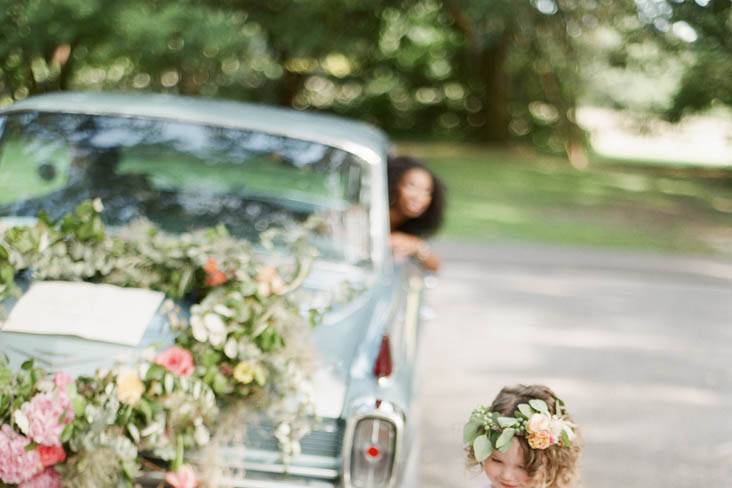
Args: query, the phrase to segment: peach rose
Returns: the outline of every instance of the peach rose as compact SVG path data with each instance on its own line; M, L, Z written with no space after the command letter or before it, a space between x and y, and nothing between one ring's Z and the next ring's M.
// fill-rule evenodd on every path
M530 433L527 440L531 448L536 449L542 450L547 448L554 444L554 439L549 431L542 431L534 433Z
M155 359L155 363L162 366L169 371L179 376L184 377L191 376L194 370L193 358L190 352L186 349L176 346L174 346L160 353Z
M532 415L529 419L527 423L526 429L528 433L550 432L550 419L547 415L537 413Z
M264 266L259 269L255 280L257 283L258 292L261 297L266 297L272 294L278 295L284 292L285 288L285 283L279 275L276 268L273 266Z
M130 405L135 405L140 399L145 389L143 382L140 379L136 371L131 369L127 369L120 372L117 376L116 382L117 386L117 397L120 402Z

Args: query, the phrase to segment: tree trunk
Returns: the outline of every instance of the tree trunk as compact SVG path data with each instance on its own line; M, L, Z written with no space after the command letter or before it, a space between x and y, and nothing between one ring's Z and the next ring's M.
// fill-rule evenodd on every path
M484 123L479 129L480 136L486 142L501 144L507 143L510 138L509 128L510 116L508 107L509 101L508 85L505 73L505 62L507 57L511 33L506 29L498 43L481 53L476 87L479 91L478 96L482 102L482 107L479 113L479 120Z
M507 143L510 137L508 127L510 120L508 106L508 88L505 73L505 63L508 52L512 29L507 25L497 43L486 46L481 33L473 21L460 7L457 3L447 1L444 6L452 19L455 30L463 36L465 48L462 54L465 71L468 82L469 93L480 101L480 108L468 117L469 124L475 127L475 131L484 142L503 144Z

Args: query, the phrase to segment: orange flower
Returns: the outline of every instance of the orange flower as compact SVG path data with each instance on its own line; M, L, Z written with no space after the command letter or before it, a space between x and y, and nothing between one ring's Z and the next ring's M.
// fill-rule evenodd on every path
M553 439L551 433L547 431L539 431L541 432L533 433L529 434L527 440L531 448L536 449L542 450L547 448L554 444L555 439Z
M212 257L208 259L203 267L204 272L206 273L206 277L205 282L206 286L213 287L221 285L228 281L226 274L222 271L218 269L218 267L216 259Z

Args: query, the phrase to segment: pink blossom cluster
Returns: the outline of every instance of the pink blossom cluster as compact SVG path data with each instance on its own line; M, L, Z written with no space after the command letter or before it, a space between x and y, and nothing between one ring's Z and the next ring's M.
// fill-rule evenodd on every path
M62 487L60 475L51 467L67 458L61 442L61 435L65 426L73 421L74 414L68 392L68 387L72 380L68 375L59 372L54 376L52 387L35 395L18 410L13 415L15 423L24 436L17 432L9 425L5 424L0 427L0 481L9 484L20 484L20 488L58 488ZM38 444L35 449L27 450L27 446L32 442Z
M34 476L34 477L27 481L22 483L18 488L63 488L63 482L60 474L52 468L49 467Z
M68 394L68 389L71 379L65 373L57 373L54 377L55 388L50 391L36 394L32 399L21 407L22 416L27 420L27 425L19 425L22 431L34 442L41 445L53 446L60 444L60 437L65 425L72 422L74 418L74 414Z
M4 483L15 484L25 481L41 470L42 466L39 454L36 450L27 451L26 446L31 443L28 438L15 432L9 425L5 424L0 427L0 478Z

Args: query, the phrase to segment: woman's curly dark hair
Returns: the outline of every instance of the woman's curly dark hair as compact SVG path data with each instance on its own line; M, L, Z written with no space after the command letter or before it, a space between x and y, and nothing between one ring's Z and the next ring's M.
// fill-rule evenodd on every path
M433 186L431 203L422 215L416 218L409 219L393 230L403 232L421 237L428 237L436 233L443 223L445 207L445 190L444 186L434 173L427 168L420 160L411 156L401 155L403 156L389 156L387 163L387 169L390 207L396 203L399 184L404 174L411 169L417 168L425 171L432 176Z

